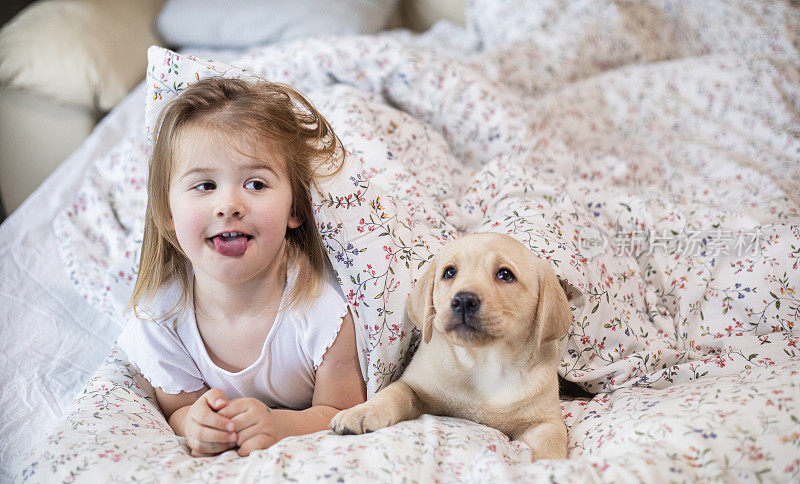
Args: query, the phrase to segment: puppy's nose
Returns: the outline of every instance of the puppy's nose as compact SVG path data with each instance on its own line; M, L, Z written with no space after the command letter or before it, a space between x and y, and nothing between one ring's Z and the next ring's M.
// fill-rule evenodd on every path
M458 293L451 299L451 306L454 311L463 317L472 316L479 308L481 303L479 298L475 293L463 291Z

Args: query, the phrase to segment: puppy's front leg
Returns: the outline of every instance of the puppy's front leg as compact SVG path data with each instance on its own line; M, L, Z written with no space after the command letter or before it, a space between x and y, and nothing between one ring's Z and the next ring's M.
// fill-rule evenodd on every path
M544 421L528 429L517 438L524 442L531 448L532 456L532 461L543 459L565 459L568 442L566 427L563 420L559 419L553 419Z
M360 434L373 431L407 420L418 418L424 411L422 403L411 388L400 379L377 393L368 401L346 410L341 411L333 417L329 425L332 430L339 434Z

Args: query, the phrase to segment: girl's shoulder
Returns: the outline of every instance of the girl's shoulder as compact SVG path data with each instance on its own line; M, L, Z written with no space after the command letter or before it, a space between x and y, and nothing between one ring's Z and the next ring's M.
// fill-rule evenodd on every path
M329 275L319 281L315 297L309 299L307 303L296 307L292 307L287 310L288 316L298 324L302 330L312 330L319 327L320 323L328 320L338 323L347 313L348 307L346 299L337 281L334 276Z
M340 330L344 318L348 312L348 305L343 293L336 279L330 277L319 281L317 295L302 307L291 307L284 316L292 322L290 331L294 332L301 350L308 358L314 370L318 368L327 349L332 345Z
M153 324L167 328L175 329L175 326L184 319L185 313L189 310L192 299L191 288L185 298L181 281L175 279L164 284L154 296L152 299L145 301L137 307L135 312L130 310L127 316L128 323L136 321Z
M184 307L181 283L165 285L154 298L138 309L138 315L131 314L117 340L117 344L154 387L158 387L167 393L175 394L182 391L189 392L202 388L203 384L202 375L193 358L191 338L191 328L194 318L192 311Z
M332 271L328 271L325 278L320 281L318 294L316 298L313 299L314 304L322 304L336 302L336 303L340 302L346 305L346 299L338 281Z
M135 312L131 310L126 313L126 319L124 327L117 340L118 344L125 350L137 345L141 350L150 347L156 352L163 351L177 351L182 353L186 352L184 340L190 331L193 320L193 313L186 299L183 295L183 288L180 281L173 280L165 284L152 299L145 301L137 307ZM192 300L191 290L188 296L188 301Z

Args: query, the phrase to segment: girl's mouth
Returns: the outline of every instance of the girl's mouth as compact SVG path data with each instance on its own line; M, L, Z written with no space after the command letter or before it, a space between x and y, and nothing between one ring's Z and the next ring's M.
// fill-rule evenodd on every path
M220 255L227 256L240 256L244 254L247 249L247 241L253 237L240 232L225 232L210 238L216 250Z

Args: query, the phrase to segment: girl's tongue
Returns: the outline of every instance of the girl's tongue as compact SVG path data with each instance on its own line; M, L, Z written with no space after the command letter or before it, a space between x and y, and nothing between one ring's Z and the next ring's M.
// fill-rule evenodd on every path
M243 235L230 236L226 237L226 236L219 235L212 238L213 242L218 253L224 256L238 256L244 254L247 248L247 236Z

